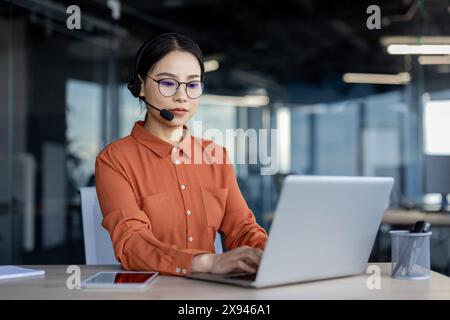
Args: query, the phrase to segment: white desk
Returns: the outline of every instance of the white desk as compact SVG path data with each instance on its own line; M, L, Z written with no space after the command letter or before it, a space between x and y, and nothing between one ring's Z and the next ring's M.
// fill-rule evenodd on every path
M384 214L382 220L382 224L401 225L411 225L417 221L422 220L428 221L434 226L446 227L450 227L450 213L441 212L435 213L429 213L417 210L393 209L388 209ZM262 218L265 225L270 224L273 220L274 212L265 212Z
M415 210L409 210L411 211L400 209L390 209L385 212L382 223L396 225L411 225L417 221L424 220L430 222L432 226L450 227L450 213L428 213Z
M184 300L203 299L207 300L214 299L232 300L247 299L266 299L270 300L285 299L450 299L450 278L434 272L429 280L411 281L393 279L389 276L390 264L377 264L382 269L381 290L368 290L367 285L368 274L336 279L327 280L277 287L262 289L252 289L169 276L160 276L144 291L121 292L106 290L69 290L66 286L66 280L68 276L65 272L67 266L28 266L32 268L43 268L48 272L44 278L29 278L5 280L0 280L0 299L152 299L167 299ZM111 271L118 270L120 266L81 266L81 276L82 280L100 271Z

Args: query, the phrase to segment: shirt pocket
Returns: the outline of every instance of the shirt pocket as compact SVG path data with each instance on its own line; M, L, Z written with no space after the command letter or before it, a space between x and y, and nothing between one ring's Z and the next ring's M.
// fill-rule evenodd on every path
M173 229L174 217L174 203L173 196L166 192L159 193L142 197L142 210L146 213L149 218L152 227L152 231L157 238L164 237L172 233Z
M225 212L225 208L227 195L227 188L221 188L201 187L201 191L202 197L206 218L207 218L208 226L213 228L217 230L219 229Z

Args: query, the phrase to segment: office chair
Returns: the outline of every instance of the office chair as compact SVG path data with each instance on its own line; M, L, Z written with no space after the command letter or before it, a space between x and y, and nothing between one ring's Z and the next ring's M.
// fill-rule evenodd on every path
M101 226L102 216L99 205L95 187L80 187L81 200L82 218L85 253L86 265L99 265L103 264L107 265L114 264L119 264L115 257L114 251L110 237L107 231Z

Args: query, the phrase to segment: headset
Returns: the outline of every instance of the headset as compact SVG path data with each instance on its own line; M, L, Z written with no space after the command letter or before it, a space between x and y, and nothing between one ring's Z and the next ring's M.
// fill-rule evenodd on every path
M167 109L159 108L155 107L145 100L146 97L140 96L141 88L141 81L138 75L138 71L141 60L142 55L149 46L160 38L172 35L180 35L176 33L164 33L145 42L139 49L137 53L136 59L132 75L127 87L130 91L133 96L140 99L147 105L159 111L162 118L168 121L173 120L174 114Z

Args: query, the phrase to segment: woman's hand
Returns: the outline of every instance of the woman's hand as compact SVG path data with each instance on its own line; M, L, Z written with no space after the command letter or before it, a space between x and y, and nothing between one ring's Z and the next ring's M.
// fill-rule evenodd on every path
M239 272L256 273L262 256L263 250L245 245L241 247L231 250L221 254L200 254L193 257L191 271L193 273L200 272L204 272L218 274L236 273Z

